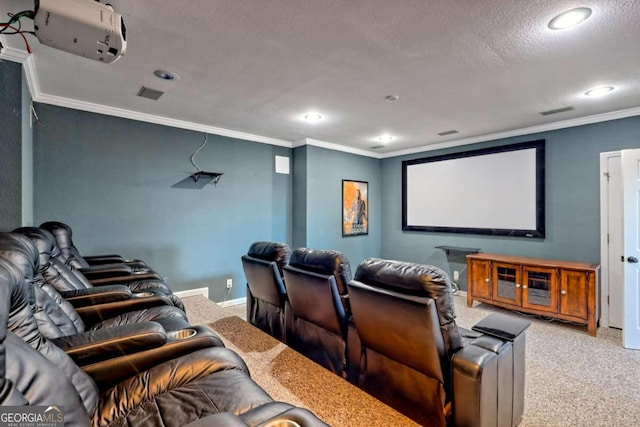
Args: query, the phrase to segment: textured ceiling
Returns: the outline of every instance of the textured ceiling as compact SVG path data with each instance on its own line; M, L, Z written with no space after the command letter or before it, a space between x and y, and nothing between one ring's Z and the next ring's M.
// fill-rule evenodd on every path
M30 37L40 91L45 94L287 141L309 138L365 150L381 144L374 139L383 132L397 136L397 140L374 152L384 153L481 136L640 107L640 0L414 0L214 0L109 0L115 10L123 15L128 29L127 55L109 66L39 45L36 38ZM579 6L593 8L591 19L573 29L550 31L546 23L560 12ZM3 0L0 13L15 12L33 7L31 1ZM583 92L598 85L614 85L617 89L606 97L588 98ZM135 96L142 85L167 92L157 102ZM299 120L301 115L311 109L326 115L326 120L312 125ZM179 75L178 81L163 82L152 75L155 69L171 70ZM544 117L539 112L573 105L575 110ZM4 38L9 47L23 49L21 38L14 36ZM389 93L401 97L396 103L383 100ZM457 129L456 135L440 136L436 133Z

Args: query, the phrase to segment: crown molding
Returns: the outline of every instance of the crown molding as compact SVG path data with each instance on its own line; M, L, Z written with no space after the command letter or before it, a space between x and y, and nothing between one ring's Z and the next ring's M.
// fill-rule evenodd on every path
M32 100L36 100L37 98L41 96L41 93L38 76L37 77L36 68L34 62L35 60L33 56L29 56L23 63L23 68L29 92L30 92Z
M572 119L540 125L483 135L475 137L454 140L442 143L428 145L386 153L382 154L381 158L387 158L453 147L519 136L585 125L607 121L631 117L640 115L640 107L633 108Z
M382 157L380 154L365 150L341 145L338 144L310 138L305 138L292 143L293 148L304 145L309 145L332 150L345 152L352 154L381 159Z
M288 141L237 131L181 120L114 107L52 95L44 94L41 93L34 101L47 104L118 117L123 118L151 123L178 128L214 134L228 137L290 148L292 144Z
M0 36L0 42L3 46L2 52L0 54L0 59L19 63L23 63L30 57L29 53L21 49L14 48L7 45L6 36Z

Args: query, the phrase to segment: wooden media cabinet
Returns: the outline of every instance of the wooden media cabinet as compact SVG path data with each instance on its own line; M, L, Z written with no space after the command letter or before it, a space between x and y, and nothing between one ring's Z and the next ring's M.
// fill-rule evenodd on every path
M598 311L597 306L598 299L599 265L587 263L542 259L483 253L467 255L468 280L467 299L467 307L472 307L474 300L518 311L565 320L587 325L589 334L595 337L597 332Z

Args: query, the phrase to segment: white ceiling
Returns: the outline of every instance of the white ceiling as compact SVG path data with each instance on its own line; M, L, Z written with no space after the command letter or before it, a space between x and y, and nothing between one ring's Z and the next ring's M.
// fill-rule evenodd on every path
M81 104L105 106L119 112L127 110L146 118L160 116L189 127L220 128L290 143L306 138L385 155L422 147L450 145L505 135L524 128L541 129L600 119L604 113L618 112L612 116L640 115L640 1L634 0L265 0L109 0L115 10L123 15L127 28L127 55L112 64L103 64L40 45L34 36L28 36L34 51L31 59L42 101L71 99ZM588 21L569 30L549 31L547 22L560 12L579 6L589 6L594 12ZM5 21L6 13L33 8L33 1L2 0L0 21ZM157 102L135 96L142 85L167 92ZM588 98L583 92L599 85L613 85L617 89L606 97ZM301 121L300 116L312 109L325 115L327 119L314 125ZM171 70L179 75L178 81L166 82L153 76L155 69ZM374 139L385 132L398 138L382 149L369 149L381 144ZM19 36L4 36L4 43L14 50L25 48ZM545 117L540 112L569 106L576 110ZM389 93L401 97L396 103L383 100ZM460 133L444 137L436 133L456 129Z

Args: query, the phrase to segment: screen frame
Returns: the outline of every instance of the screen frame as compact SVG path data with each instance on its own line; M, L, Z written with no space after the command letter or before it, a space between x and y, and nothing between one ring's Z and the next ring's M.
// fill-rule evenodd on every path
M545 139L533 141L487 148L402 161L402 231L434 232L468 234L521 237L530 238L545 238ZM408 224L407 197L407 168L412 165L449 160L528 149L535 149L536 209L536 229L526 229L455 227Z

